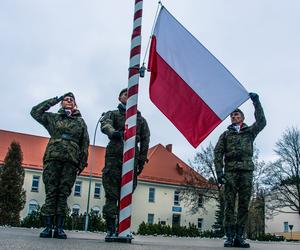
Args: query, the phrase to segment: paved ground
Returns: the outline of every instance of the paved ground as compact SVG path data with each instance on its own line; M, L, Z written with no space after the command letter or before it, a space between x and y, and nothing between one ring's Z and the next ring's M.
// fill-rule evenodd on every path
M108 243L104 242L104 234L67 231L68 236L68 240L48 239L42 239L38 237L40 230L38 229L12 228L8 227L0 227L0 250L39 250L37 249L45 250L63 249L64 250L91 250L95 249L126 250L181 250L179 249L190 250L194 249L201 250L224 250L223 245L223 240L219 239L182 238L170 237L137 236L136 235L131 244L121 243ZM300 250L300 243L278 242L280 243L258 242L251 242L250 240L251 249L266 250L264 249L281 250Z

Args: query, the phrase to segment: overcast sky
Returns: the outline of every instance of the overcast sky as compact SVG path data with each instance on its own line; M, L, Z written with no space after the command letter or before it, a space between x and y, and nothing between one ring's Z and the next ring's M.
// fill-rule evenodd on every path
M91 143L93 139L95 127L102 112L117 108L119 90L127 86L130 42L132 27L134 0L109 1L89 0L0 0L0 82L1 86L0 111L0 129L44 136L48 136L48 132L29 115L32 106L48 98L61 95L70 91L74 93L81 112L88 126ZM293 126L299 127L300 121L299 107L300 101L299 73L300 59L300 0L184 0L163 0L163 4L205 47L220 60L244 86L248 91L258 93L267 118L267 126L257 137L256 144L260 151L260 159L267 161L276 159L273 149L276 142L286 128ZM197 151L211 143L215 145L219 136L226 128L230 122L228 118L222 122L198 148L194 149L179 132L149 100L149 72L144 79L140 79L139 109L147 120L151 131L151 146L158 144L173 144L173 152L185 161L191 160ZM142 47L142 60L148 42L158 1L144 0L142 31L143 40ZM253 107L250 99L241 107L246 117L245 121L249 126L254 122ZM109 140L98 130L96 144L104 147ZM51 110L56 113L58 105Z

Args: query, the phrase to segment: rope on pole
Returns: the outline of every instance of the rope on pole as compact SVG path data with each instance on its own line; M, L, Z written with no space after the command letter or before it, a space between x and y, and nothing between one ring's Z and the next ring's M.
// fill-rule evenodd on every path
M135 0L135 4L133 24L133 31L131 39L131 46L129 67L128 88L128 98L126 106L126 115L124 139L123 160L121 188L119 206L120 209L119 214L119 225L118 229L119 237L131 237L130 227L131 227L132 198L133 184L134 164L136 133L137 110L138 90L140 71L141 36L142 13L143 5L143 0Z
M158 3L158 4L155 15L153 23L151 30L151 31L147 45L144 55L142 63L143 67L144 67L147 54L148 50L149 50L150 44L154 31L155 25L158 15L159 11L163 6L160 0ZM142 75L141 77L143 77Z

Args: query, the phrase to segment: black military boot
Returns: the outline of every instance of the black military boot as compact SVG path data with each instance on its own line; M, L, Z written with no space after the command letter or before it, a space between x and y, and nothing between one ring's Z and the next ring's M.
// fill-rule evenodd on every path
M232 247L233 245L233 243L234 233L232 229L233 229L232 226L227 226L225 227L226 239L224 243L224 247Z
M64 225L64 216L60 215L56 215L56 226L54 230L53 237L54 238L63 239L67 239L67 235L65 233L63 229Z
M246 248L250 248L250 244L245 241L243 237L244 230L244 226L240 225L237 225L236 232L236 237L235 237L233 246L235 247Z
M40 237L43 238L52 238L52 233L53 221L53 217L51 216L44 216L43 219L46 226L46 228L40 233Z
M106 219L106 230L107 234L105 238L106 241L110 239L112 237L116 236L116 222L115 218L109 217L107 218Z

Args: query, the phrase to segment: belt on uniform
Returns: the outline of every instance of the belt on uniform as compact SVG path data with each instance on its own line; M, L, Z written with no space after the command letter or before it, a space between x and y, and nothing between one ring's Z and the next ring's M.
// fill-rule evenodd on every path
M79 145L79 140L78 139L73 137L69 134L65 133L62 133L60 138L52 138L55 139L61 139L65 140L72 141Z

